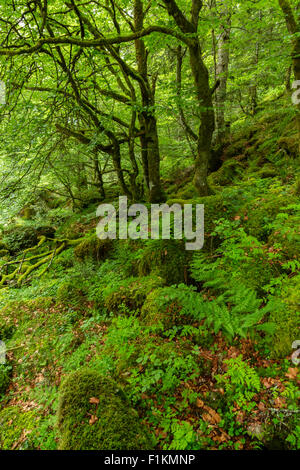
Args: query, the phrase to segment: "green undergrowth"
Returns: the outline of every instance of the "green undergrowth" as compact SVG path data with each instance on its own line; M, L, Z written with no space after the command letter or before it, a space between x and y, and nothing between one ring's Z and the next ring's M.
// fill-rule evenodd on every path
M299 448L299 377L297 365L290 359L299 338L299 221L299 171L294 152L295 140L291 110L274 109L271 105L253 119L251 126L242 121L235 123L232 139L225 146L222 166L208 178L214 194L199 199L193 190L190 166L163 164L164 188L170 203L204 203L205 217L205 245L198 253L185 251L185 240L128 240L100 241L95 234L97 221L93 204L75 214L66 208L50 208L42 226L56 228L55 239L72 241L53 260L45 272L41 266L26 282L17 283L7 277L0 290L0 340L5 342L7 362L0 365L0 449L101 449L122 450L145 449L185 450L216 449ZM3 235L0 246L0 268L6 269L6 264L22 258L22 250L37 242L39 221L24 220L25 230L15 229ZM15 268L9 263L7 274L12 275Z

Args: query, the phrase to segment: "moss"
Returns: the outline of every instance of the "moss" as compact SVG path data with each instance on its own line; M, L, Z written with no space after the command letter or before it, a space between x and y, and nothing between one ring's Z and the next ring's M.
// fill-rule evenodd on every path
M0 249L0 257L2 258L8 255L9 255L9 251L5 249Z
M285 212L284 208L296 201L293 198L291 194L270 194L263 198L260 198L251 203L251 207L247 204L244 208L244 212L247 213L248 218L245 224L245 229L247 233L261 240L266 241L272 229L270 225L275 219L276 215L280 212Z
M32 247L36 245L38 241L38 237L37 233L35 229L31 227L15 226L5 232L5 238L4 240L7 246L9 251L13 253L17 253L25 249Z
M56 229L54 227L47 225L41 225L36 228L37 235L40 237L43 236L53 239L55 236Z
M84 298L87 292L85 286L82 285L81 280L76 279L72 279L62 283L59 287L57 291L56 298L58 302L66 302L70 304L79 304Z
M187 260L188 253L185 249L185 245L182 241L172 240L150 240L147 244L146 248L141 251L138 266L138 272L140 276L147 275L151 273L161 276L165 280L167 285L177 284L185 281Z
M175 197L179 199L191 199L197 196L197 192L192 182L188 182L182 187L180 189L177 193Z
M221 167L215 172L210 175L208 179L209 183L213 186L217 184L223 186L232 183L235 177L240 176L244 169L243 165L239 161L235 159L230 159L225 161Z
M0 241L0 250L8 250L8 248L7 244L2 241Z
M289 355L293 352L292 347L293 342L299 339L300 317L299 304L300 306L300 274L288 280L282 289L281 294L276 305L270 317L270 321L274 322L277 327L274 338L272 338L271 348L272 352L272 356L278 359Z
M146 427L142 424L137 414L130 406L124 394L117 384L109 378L103 378L96 370L82 369L68 376L61 386L57 419L60 434L59 449L64 450L132 450L144 449L149 450L153 448L153 442L147 431ZM91 402L92 397L95 403Z
M11 339L16 329L15 326L10 318L8 318L5 323L0 322L0 340L5 341Z
M10 382L11 368L12 367L7 364L1 364L0 362L0 398L1 396L1 395L5 394L6 391Z
M141 310L141 319L144 324L148 326L161 325L164 329L168 329L176 325L182 325L191 324L193 321L193 316L197 308L197 302L199 299L199 294L189 290L186 286L179 286L175 288L171 287L159 288L149 294Z
M108 252L112 249L112 240L108 239L104 240L100 240L95 234L85 239L79 244L76 247L74 251L76 257L80 260L87 259L85 258L91 257L99 261L104 260L107 256Z
M281 137L278 141L278 147L284 149L287 154L290 155L296 156L298 155L299 145L299 136L297 133L289 136Z
M148 294L154 289L163 285L164 282L162 278L158 276L147 276L140 278L131 278L118 282L114 282L113 287L106 288L103 293L105 307L111 312L118 313L123 305L132 312L140 308L141 308Z
M245 153L245 151L247 147L249 144L249 140L246 138L238 138L226 148L226 156L230 158L231 157L237 156L237 155Z
M37 426L39 418L34 411L27 411L25 412L20 408L16 406L11 406L0 410L0 446L1 450L22 450L29 435Z

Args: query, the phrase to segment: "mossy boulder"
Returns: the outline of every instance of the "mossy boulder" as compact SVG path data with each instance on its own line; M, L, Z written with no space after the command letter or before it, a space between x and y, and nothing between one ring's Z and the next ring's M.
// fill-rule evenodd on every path
M102 240L97 237L95 233L89 237L85 238L82 242L75 247L74 252L77 259L82 260L89 258L93 258L94 260L101 261L105 259L108 255L108 254L111 249L113 244L112 240L108 239Z
M212 186L216 185L220 185L222 186L230 184L237 177L241 175L243 170L244 170L244 166L238 160L234 159L230 159L225 161L221 167L215 172L210 174L208 180Z
M146 248L141 251L138 264L138 274L141 276L149 275L150 273L162 277L168 285L177 284L186 281L186 268L188 261L189 252L186 251L184 242L180 240L149 240L147 243Z
M108 286L103 292L104 304L109 312L117 313L121 311L124 307L130 311L135 311L141 308L148 294L153 290L163 285L164 281L161 277L152 275L139 278L132 277L118 282L114 282L112 286Z
M2 258L9 255L9 251L5 249L0 249L0 258Z
M8 250L12 253L17 253L25 249L30 248L38 244L38 236L37 231L33 227L19 226L15 226L5 232L4 242L6 243Z
M173 287L165 287L156 289L148 295L141 311L141 321L147 326L161 325L163 329L168 329L176 325L183 325L190 324L194 321L197 310L197 303L201 301L200 295L184 285L182 285L175 288Z
M39 225L36 229L37 234L39 237L44 236L47 238L53 239L55 236L56 229L52 226L48 225L41 225L40 227Z
M1 239L0 242L0 250L8 250L8 247L6 243L4 243Z
M153 442L146 428L140 420L137 414L131 407L120 387L108 377L104 378L95 370L83 369L69 375L62 384L60 388L59 406L57 416L58 427L60 432L59 449L64 450L149 450L153 448Z

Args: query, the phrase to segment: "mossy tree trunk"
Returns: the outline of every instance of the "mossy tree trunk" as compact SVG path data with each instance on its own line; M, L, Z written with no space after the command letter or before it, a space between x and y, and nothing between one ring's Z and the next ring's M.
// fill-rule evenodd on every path
M293 68L295 80L300 81L300 4L298 3L297 9L297 13L295 14L290 4L289 0L279 0L279 4L282 10L283 14L285 18L287 28L289 32L292 36L292 58ZM300 103L297 106L297 124L299 136L299 155L300 153Z
M221 145L224 141L226 135L225 112L226 93L227 89L227 84L229 61L229 50L231 27L231 14L227 7L221 9L221 17L224 18L221 27L221 32L218 43L217 61L216 68L216 77L220 82L218 89L216 91L216 121L217 139L217 143Z
M209 84L209 74L207 68L204 63L199 39L197 34L200 12L202 8L203 4L202 0L192 0L191 17L189 21L178 6L175 0L163 0L169 14L175 21L177 25L183 33L187 35L186 43L188 46L191 70L194 82L196 96L199 106L199 112L201 121L197 137L197 155L195 161L195 172L193 181L196 189L200 196L205 196L209 194L209 189L207 180L208 172L208 167L211 157L211 147L213 134L215 127L215 119L212 98L212 91Z
M154 109L155 105L155 79L150 85L148 74L147 53L143 39L136 39L135 44L136 58L138 67L138 71L142 79L139 84L142 102L142 111L138 114L141 130L143 134L140 140L145 183L148 190L150 202L161 202L163 198L160 179L160 157L159 142L157 128L157 123ZM134 27L137 32L143 30L144 16L144 9L142 0L134 0Z

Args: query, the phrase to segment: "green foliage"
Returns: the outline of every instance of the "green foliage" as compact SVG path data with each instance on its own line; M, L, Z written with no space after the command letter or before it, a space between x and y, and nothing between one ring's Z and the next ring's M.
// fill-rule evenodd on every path
M217 382L224 387L226 396L230 403L237 403L241 408L245 407L248 411L255 403L249 404L255 395L255 394L259 392L261 388L260 379L256 371L243 361L242 356L241 356L223 361L227 365L227 369L226 373L217 376Z
M275 307L272 311L270 318L270 320L276 324L276 328L275 335L271 344L272 357L281 358L292 353L292 345L295 340L299 339L300 315L299 309L300 297L300 275L298 274L290 279L286 280L282 285L279 291Z
M153 442L146 428L140 421L137 414L130 406L124 394L117 384L108 378L103 378L98 372L87 369L82 369L68 376L61 386L58 413L58 425L60 433L59 449L64 450L123 450L152 449Z
M38 243L38 237L37 233L35 229L31 227L21 226L15 226L5 232L4 240L10 252L15 253L34 246Z
M24 412L19 406L8 406L10 407L4 408L0 411L0 446L1 450L12 450L13 448L16 450L23 450L26 446L26 442L32 432L38 424L40 418L34 410Z
M5 393L7 389L10 382L11 368L12 367L7 364L0 364L0 397Z

